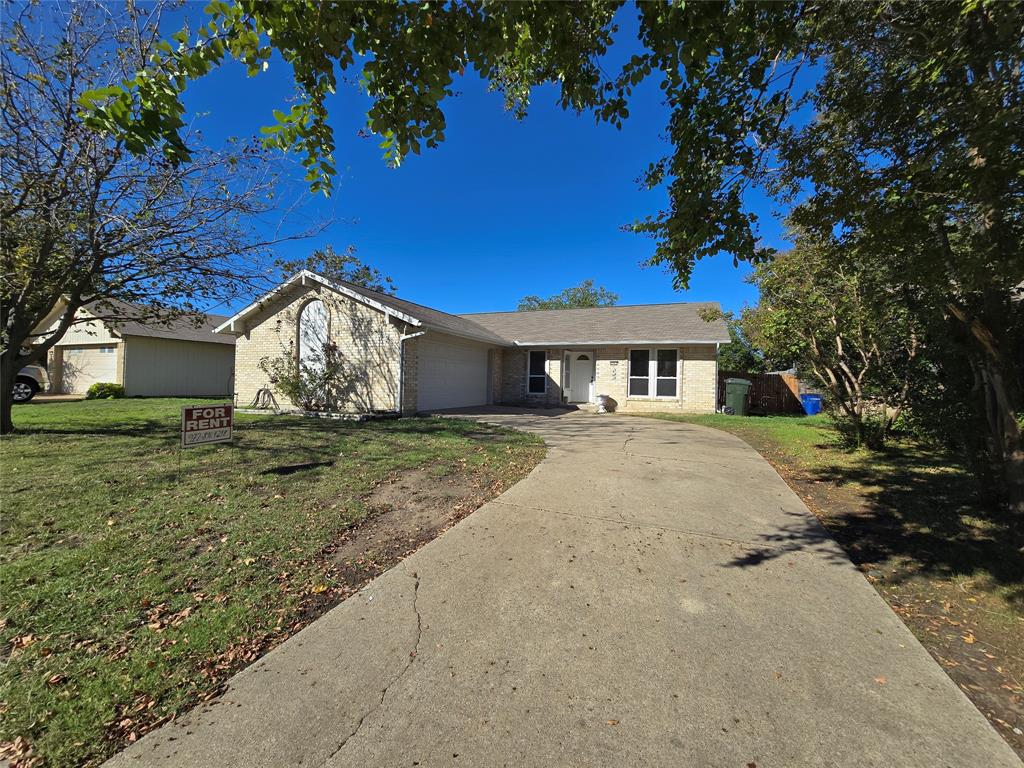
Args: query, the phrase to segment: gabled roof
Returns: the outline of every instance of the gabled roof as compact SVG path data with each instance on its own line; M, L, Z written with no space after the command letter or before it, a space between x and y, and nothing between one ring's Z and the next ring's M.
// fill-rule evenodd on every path
M236 327L248 317L260 311L276 298L287 293L292 287L316 283L385 313L413 326L422 326L442 332L501 345L507 345L507 341L470 320L343 281L332 281L307 270L302 270L224 322L215 329L218 333L231 333L242 332Z
M187 313L169 320L162 320L159 311L145 306L122 301L117 299L109 298L89 303L83 307L89 314L98 319L119 336L134 336L227 344L234 344L234 339L213 332L227 318L221 315L198 313Z
M411 325L502 346L556 346L562 344L614 345L619 344L653 344L728 343L729 335L723 320L707 322L699 317L703 309L719 309L718 302L684 303L455 315L344 281L331 281L306 269L290 278L215 328L218 333L234 334L244 332L244 321L296 287L317 283Z
M721 310L717 301L661 304L469 314L462 316L519 345L549 346L563 344L615 345L619 344L728 343L730 339L725 322L720 319L709 322L700 318L703 310Z
M351 290L416 318L426 327L451 334L507 346L508 341L468 317L448 313L349 283L341 283Z

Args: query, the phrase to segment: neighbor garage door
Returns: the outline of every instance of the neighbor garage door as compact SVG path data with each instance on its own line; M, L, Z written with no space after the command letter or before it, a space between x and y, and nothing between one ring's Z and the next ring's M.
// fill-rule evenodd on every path
M83 393L93 384L99 382L118 383L116 345L91 345L87 346L63 346L62 391L66 393Z
M482 405L487 403L488 357L488 346L458 339L452 337L434 338L424 337L419 347L418 372L418 410L427 410Z

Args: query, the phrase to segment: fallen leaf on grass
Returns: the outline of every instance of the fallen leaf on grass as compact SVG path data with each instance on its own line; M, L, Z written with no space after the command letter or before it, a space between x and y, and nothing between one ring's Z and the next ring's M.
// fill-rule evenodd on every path
M27 648L33 644L38 640L38 637L32 634L25 634L27 635L13 637L10 641L10 644L16 649L22 649Z
M18 735L13 741L7 742L0 742L0 759L10 760L12 765L20 766L18 768L32 768L42 763L42 757L33 754L33 747L27 740Z
M976 641L976 639L972 632L968 632L968 633L962 636L963 641L968 644L974 644Z
M50 686L55 686L63 684L67 680L67 676L61 673L56 673L47 678L46 684Z

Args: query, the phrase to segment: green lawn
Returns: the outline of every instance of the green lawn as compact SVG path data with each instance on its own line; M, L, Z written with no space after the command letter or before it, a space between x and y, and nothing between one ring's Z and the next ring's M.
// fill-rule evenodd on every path
M234 444L178 450L179 406L197 400L151 399L27 404L14 410L18 434L2 440L0 583L3 605L0 634L7 662L0 673L0 743L24 738L48 766L95 764L162 719L214 694L223 680L352 590L337 579L324 552L346 528L367 515L364 496L380 481L405 469L424 468L439 476L457 474L478 484L484 496L494 495L527 473L544 454L538 438L451 419L407 419L363 423L238 415Z

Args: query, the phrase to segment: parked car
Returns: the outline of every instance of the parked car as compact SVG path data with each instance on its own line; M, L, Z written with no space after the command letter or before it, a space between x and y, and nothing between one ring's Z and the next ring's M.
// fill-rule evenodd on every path
M19 371L12 389L14 403L28 402L39 392L46 389L48 384L48 379L45 367L35 364L26 366Z

